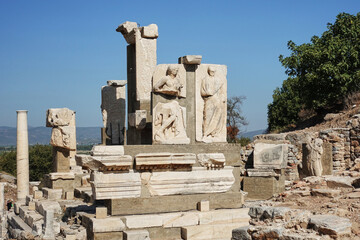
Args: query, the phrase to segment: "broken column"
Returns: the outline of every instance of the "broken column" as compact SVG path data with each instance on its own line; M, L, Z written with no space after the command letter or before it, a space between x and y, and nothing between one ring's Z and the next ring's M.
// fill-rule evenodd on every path
M4 210L5 206L4 208L5 202L5 195L4 195L5 193L4 188L6 183L0 183L0 216L3 216Z
M158 28L156 24L151 24L140 28L136 22L125 22L116 29L117 32L121 32L129 45L127 47L127 65L128 87L128 115L135 114L138 116L143 116L143 114L137 111L146 111L146 118L138 122L145 121L147 126L143 128L143 124L128 125L127 144L151 144L152 140L151 127L152 118L151 117L151 102L152 80L152 75L157 64L156 53L156 45L158 34Z
M49 209L45 211L45 217L44 222L45 220L44 229L44 234L43 239L55 239L54 224L54 210L50 209Z
M102 100L101 107L103 119L104 128L103 132L105 135L102 139L102 143L105 145L124 145L125 117L125 111L126 107L125 102L126 95L125 90L126 80L107 80L107 86L103 86L101 92ZM107 138L104 137L107 136Z
M47 109L47 118L46 127L53 127L52 132L50 143L53 147L53 154L54 172L70 172L70 162L71 152L76 150L76 139L75 116L75 112L67 108L56 108L52 109Z
M25 200L26 195L29 195L29 160L28 141L28 137L27 114L27 110L18 110L17 113L17 153L16 157L17 161L17 200Z

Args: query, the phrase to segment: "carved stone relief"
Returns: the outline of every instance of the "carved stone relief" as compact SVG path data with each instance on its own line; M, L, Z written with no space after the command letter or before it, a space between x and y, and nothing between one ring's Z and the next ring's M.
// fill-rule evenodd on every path
M323 140L319 138L314 137L314 138L308 135L305 140L305 142L303 146L303 168L307 174L307 175L314 176L321 176L323 172L323 168L321 160L321 157L323 153Z
M255 143L254 152L254 168L261 168L278 169L285 168L286 166L286 162L288 150L288 145L286 144L274 144L266 143L258 142L260 143Z
M162 64L157 66L153 75L153 91L158 93L162 93L162 94L186 98L186 72L184 66L181 64Z
M153 111L153 143L172 144L189 144L190 140L187 136L185 131L186 127L186 110L183 106L182 108L177 101L173 101L166 103L158 103L155 107Z
M196 140L209 143L212 142L226 142L226 127L227 105L227 82L226 78L227 70L227 66L221 65L204 64L199 66L196 72Z

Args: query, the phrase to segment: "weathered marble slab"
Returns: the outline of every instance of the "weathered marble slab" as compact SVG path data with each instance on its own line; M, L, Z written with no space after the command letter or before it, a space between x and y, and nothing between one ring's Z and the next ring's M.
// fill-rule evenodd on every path
M165 168L171 168L186 167L190 167L194 164L196 163L196 155L191 153L142 153L135 156L136 168L138 169L142 169Z
M225 157L223 153L205 153L203 154L198 154L197 157L200 165L209 168L221 168L225 166L225 161L226 163Z
M187 55L179 58L179 63L184 64L190 64L199 65L201 64L202 56L200 55Z
M186 133L186 109L180 106L176 100L166 103L158 103L153 110L153 143L168 144L189 144L190 140Z
M224 65L202 64L198 66L196 73L195 102L196 114L196 141L203 142L226 142L226 138L227 134L226 129L227 103L227 81L226 77L227 73L227 67Z
M106 129L106 133L111 139L112 144L120 144L124 142L123 130L125 126L125 117L126 103L125 99L126 97L125 88L126 80L109 80L107 86L103 86L101 92L102 101L101 104L101 108L103 120L103 124Z
M180 194L210 193L227 192L231 187L235 181L232 171L233 171L233 167L225 167L224 169L216 170L206 170L202 168L193 168L193 171L187 172L183 171L163 172L155 172L151 173L149 180L145 184L149 191L152 196L158 196Z
M185 68L183 64L160 64L156 66L153 76L153 91L166 95L181 97L186 98L186 72Z
M97 161L100 166L99 169L101 171L119 171L128 170L132 167L133 163L133 158L129 155L125 155L121 156L92 156L93 161Z
M91 177L91 185L94 199L97 200L111 199L126 198L133 198L140 197L141 191L141 183L140 174L131 172L132 173L112 173L92 172Z
M254 168L263 168L278 169L285 168L286 166L288 149L288 145L286 144L276 144L264 143L258 142L260 143L255 143L254 151L253 156L254 154Z
M58 126L60 127L56 127L52 128L52 133L50 143L52 146L57 147L64 148L70 150L76 150L76 130L75 126Z
M91 155L94 156L111 156L120 155L124 155L124 147L122 146L100 145L94 145L91 151Z
M75 126L75 112L67 108L51 108L47 110L46 125L46 127L50 127L67 126L71 125Z

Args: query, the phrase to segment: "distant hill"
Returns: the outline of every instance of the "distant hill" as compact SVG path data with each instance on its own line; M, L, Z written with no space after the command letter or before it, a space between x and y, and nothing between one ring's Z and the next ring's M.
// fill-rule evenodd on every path
M264 134L266 131L266 129L263 129L259 130L251 131L238 134L241 135L239 136L250 138L252 140L253 137L257 135Z
M100 127L76 127L77 143L79 145L84 145L97 144L101 142L101 134ZM29 145L40 144L49 144L51 135L51 128L43 127L28 127ZM16 128L12 127L0 126L0 146L16 146Z

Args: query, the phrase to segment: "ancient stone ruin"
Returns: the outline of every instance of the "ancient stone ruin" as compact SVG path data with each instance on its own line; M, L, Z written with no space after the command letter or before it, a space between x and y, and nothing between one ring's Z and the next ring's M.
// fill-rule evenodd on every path
M326 177L354 167L360 154L358 136L359 120L355 118L349 121L347 129L330 129L318 132L297 132L256 136L253 143L245 147L226 142L227 70L226 65L204 64L200 55L188 55L180 57L175 63L157 65L156 54L158 28L156 24L140 27L134 22L125 22L117 28L127 43L127 80L109 80L101 89L102 143L93 147L90 154L76 154L75 112L67 108L54 108L47 110L45 126L53 128L50 143L53 147L53 172L45 176L41 183L28 183L28 154L26 112L18 111L18 200L15 204L15 209L2 215L1 226L2 237L22 239L234 239L323 239L320 235L329 235L333 237L351 237L351 224L348 220L327 215L315 215L308 212L303 214L268 202L247 202L244 206L245 200L266 200L293 189L290 185L301 179L307 179L305 184L314 180L308 176L316 176L321 184L337 186L338 180ZM360 182L351 178L348 188L359 188ZM332 222L332 226L324 226L324 222Z

